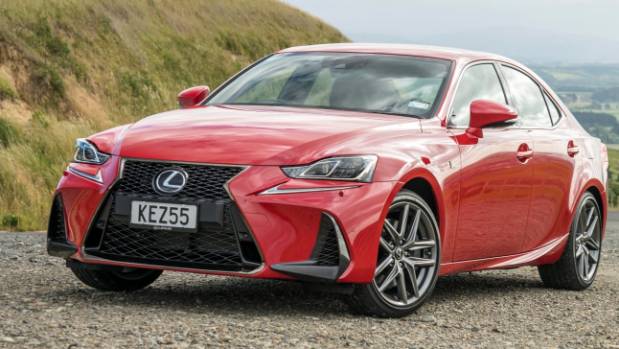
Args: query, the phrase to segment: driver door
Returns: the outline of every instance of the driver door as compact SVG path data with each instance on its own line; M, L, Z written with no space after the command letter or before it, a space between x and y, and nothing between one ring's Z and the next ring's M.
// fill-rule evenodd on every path
M452 260L457 261L473 260L514 254L520 252L525 238L532 186L532 169L527 158L518 155L526 154L532 143L527 130L517 128L513 125L501 125L483 129L483 137L471 142L461 143L460 200L456 244ZM464 73L456 91L452 112L448 125L455 134L464 132L469 122L469 108L472 101L478 99L485 99L507 104L508 102L504 88L494 63L481 63L468 68Z

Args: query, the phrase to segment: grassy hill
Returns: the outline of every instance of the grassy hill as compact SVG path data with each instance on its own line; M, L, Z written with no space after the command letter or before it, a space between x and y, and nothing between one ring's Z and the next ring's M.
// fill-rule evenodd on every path
M21 0L17 1L0 1L0 229L44 229L52 191L71 153L74 139L116 125L131 122L146 115L176 107L175 95L182 89L193 85L208 84L214 88L232 74L256 59L284 47L303 44L348 41L337 30L302 12L277 1L263 0L131 0Z

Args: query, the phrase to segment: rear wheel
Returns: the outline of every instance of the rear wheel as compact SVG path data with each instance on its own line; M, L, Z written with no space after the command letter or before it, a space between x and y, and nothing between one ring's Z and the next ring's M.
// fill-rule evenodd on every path
M437 279L440 256L440 243L437 223L432 211L424 200L416 194L405 189L397 195L391 205L383 226L374 278L370 284L356 285L351 300L351 304L354 310L369 315L384 317L400 317L408 315L416 309L429 297L433 290Z
M120 268L117 270L103 270L89 269L71 264L70 268L77 278L85 284L96 289L106 291L123 291L127 292L134 291L144 288L156 281L163 271L158 270L153 270L129 268Z
M572 223L567 245L561 257L555 264L538 266L539 273L544 284L549 287L562 289L581 290L588 288L593 282L597 271L601 256L601 228L602 218L600 210L595 197L588 191L581 200Z

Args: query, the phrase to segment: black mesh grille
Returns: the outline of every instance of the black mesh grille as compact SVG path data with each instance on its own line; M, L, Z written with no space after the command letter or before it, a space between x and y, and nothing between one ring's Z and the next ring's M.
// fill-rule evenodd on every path
M186 198L207 199L211 199L215 200L224 198L228 198L224 185L228 181L244 169L240 167L210 166L206 165L168 163L146 161L128 160L124 162L123 177L119 186L119 191L138 194L157 195L153 187L153 180L159 173L165 169L174 168L182 168L188 175L187 182L182 191L175 195Z
M340 259L340 252L336 232L332 220L323 214L321 218L320 228L312 259L319 265L339 265Z
M64 210L61 197L57 196L53 201L48 227L48 238L53 241L58 242L66 242L66 228L64 216Z
M238 211L224 189L224 184L241 171L241 167L223 167L204 165L165 163L129 160L125 162L122 178L111 192L86 240L86 253L108 259L156 265L187 267L215 270L240 271L254 269L261 261L254 258L246 258L242 252L238 234L242 235L244 245L255 244ZM197 231L186 231L164 230L131 226L129 211L122 212L114 206L124 207L119 204L122 198L133 200L162 201L201 205L223 205L223 218L217 222L200 221ZM155 177L164 169L181 168L188 173L187 183L183 190L172 196L163 197L154 191L152 183Z
M240 270L243 264L236 236L232 224L229 210L226 209L223 229L219 230L211 229L200 229L196 232L185 232L156 230L131 227L123 219L112 216L107 226L100 248L95 254L110 259L123 259L138 262L182 266L192 266L230 270Z

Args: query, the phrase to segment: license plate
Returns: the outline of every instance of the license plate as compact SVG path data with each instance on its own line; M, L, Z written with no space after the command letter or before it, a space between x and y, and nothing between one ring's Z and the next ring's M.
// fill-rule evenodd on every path
M134 225L156 227L161 229L172 230L173 228L190 229L195 230L197 225L197 214L198 210L196 205L190 205L166 203L139 201L132 201L131 206L131 224Z

